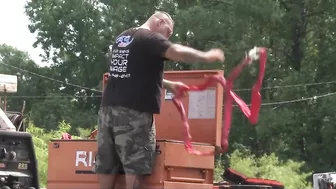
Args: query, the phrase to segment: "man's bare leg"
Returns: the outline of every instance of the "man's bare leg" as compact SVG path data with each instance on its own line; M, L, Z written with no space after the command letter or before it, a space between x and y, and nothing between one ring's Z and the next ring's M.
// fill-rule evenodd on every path
M116 180L117 175L100 174L98 174L98 180L100 189L114 189L115 186Z
M141 182L140 184L142 177L140 176L127 174L125 175L126 183L126 189L140 189L140 188Z

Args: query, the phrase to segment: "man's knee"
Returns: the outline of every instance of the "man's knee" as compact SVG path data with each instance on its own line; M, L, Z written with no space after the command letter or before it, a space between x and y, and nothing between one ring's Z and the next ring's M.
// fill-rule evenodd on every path
M116 175L99 174L96 176L98 176L99 188L102 189L114 189L115 184L116 180Z
M131 174L127 174L125 175L126 185L126 189L140 189L144 187L142 186L144 186L142 181L144 180L144 176L142 175L135 175Z

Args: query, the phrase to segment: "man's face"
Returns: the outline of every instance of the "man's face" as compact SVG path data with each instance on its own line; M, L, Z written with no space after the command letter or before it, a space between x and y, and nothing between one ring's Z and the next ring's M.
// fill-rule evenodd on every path
M157 24L157 32L161 34L167 38L168 39L170 38L173 33L173 24L171 20L166 18L164 19L158 19Z

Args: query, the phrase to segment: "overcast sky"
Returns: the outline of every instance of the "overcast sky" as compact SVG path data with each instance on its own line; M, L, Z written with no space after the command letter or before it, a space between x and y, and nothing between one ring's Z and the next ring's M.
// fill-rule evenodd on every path
M35 35L30 33L28 26L29 21L27 17L24 12L24 6L27 0L0 0L0 21L1 25L0 34L0 44L4 43L8 45L14 46L20 50L28 52L30 56L37 64L42 65L40 56L38 55L43 51L38 48L36 49L31 46L35 41Z

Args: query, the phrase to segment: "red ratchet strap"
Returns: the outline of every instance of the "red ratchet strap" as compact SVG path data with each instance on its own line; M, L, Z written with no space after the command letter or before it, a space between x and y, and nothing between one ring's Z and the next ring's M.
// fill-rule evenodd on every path
M66 133L62 133L62 135L61 139L64 140L71 140L72 138L72 136L70 134Z
M221 148L219 151L221 153L227 152L229 143L228 141L231 125L232 111L233 105L233 101L235 101L245 115L249 120L251 124L256 124L258 120L259 113L261 104L261 99L260 90L264 76L267 58L267 52L265 48L256 48L251 51L239 65L235 67L233 71L229 76L227 80L221 75L209 76L203 85L192 85L185 88L180 88L173 99L173 101L177 108L181 116L183 122L184 128L185 141L184 142L186 150L191 154L204 156L207 155L211 155L215 154L215 151L203 152L196 150L192 147L191 140L190 130L188 121L184 107L180 99L181 99L184 93L190 91L201 91L206 89L212 85L213 83L218 82L223 86L224 90L224 121L222 129L222 133ZM248 106L232 89L233 85L233 81L237 78L243 68L254 60L259 58L259 75L257 80L252 89L251 110Z

